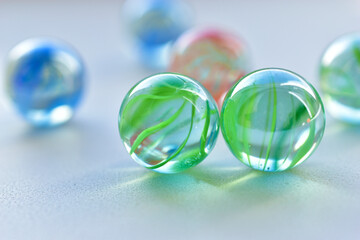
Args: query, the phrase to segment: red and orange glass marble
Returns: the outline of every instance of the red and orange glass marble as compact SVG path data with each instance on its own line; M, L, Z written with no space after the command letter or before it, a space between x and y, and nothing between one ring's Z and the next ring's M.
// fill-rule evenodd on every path
M249 71L249 57L247 48L243 41L234 35L220 30L210 29L204 29L200 30L192 30L184 34L178 39L174 45L170 64L168 71L186 75L201 82L209 91L220 106L223 98L232 85Z

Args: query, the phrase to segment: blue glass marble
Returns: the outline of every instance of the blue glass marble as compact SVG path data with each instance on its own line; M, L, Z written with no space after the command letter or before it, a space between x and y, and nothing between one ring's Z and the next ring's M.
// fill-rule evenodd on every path
M190 27L192 21L188 6L179 0L129 0L124 3L123 9L126 23L126 27L131 36L132 40L136 42L140 59L145 66L153 68L162 69L166 68L168 63L170 48L171 44L186 30Z
M34 38L23 41L17 45L10 51L6 68L6 74L5 83L6 93L18 112L31 124L38 127L47 127L59 125L68 121L73 115L75 109L78 105L83 94L84 76L84 64L79 55L73 48L62 42L54 39L38 38Z

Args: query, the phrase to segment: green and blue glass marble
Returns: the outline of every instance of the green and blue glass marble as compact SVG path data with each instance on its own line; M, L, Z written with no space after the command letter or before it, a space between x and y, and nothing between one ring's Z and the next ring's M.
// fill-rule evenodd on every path
M323 54L320 65L320 85L324 95L324 101L328 111L336 118L351 123L360 124L360 33L358 34L351 34L345 35L339 38L332 43Z
M171 45L183 32L189 28L192 22L192 17L188 6L182 0L127 0L124 4L123 8L124 22L125 22L127 31L131 38L131 42L135 42L139 58L145 66L157 69L165 69L168 63L169 54Z
M319 144L322 138L325 127L325 118L323 104L315 88L300 76L292 72L282 69L270 68L256 71L247 75L238 81L230 90L225 98L222 109L221 120L222 133L231 151L241 162L254 169L264 171L282 171L296 166L309 157Z
M75 110L79 103L83 92L84 78L84 65L78 53L72 48L66 44L57 40L42 38L32 38L24 41L15 46L9 53L6 69L5 86L7 94L11 102L19 113L31 124L38 127L46 127L55 126L66 122L72 117Z
M205 88L195 81L188 77L182 75L169 73L164 73L151 76L141 81L130 90L123 101L120 109L118 125L121 138L128 152L135 161L146 168L163 173L174 173L182 171L199 164L210 152L214 146L217 138L219 126L219 115L215 101Z

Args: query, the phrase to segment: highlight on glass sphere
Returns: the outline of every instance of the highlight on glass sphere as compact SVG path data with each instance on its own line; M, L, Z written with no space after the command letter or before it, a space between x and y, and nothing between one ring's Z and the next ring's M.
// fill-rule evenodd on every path
M325 128L325 116L323 104L319 95L313 86L300 76L292 72L282 69L270 68L256 71L249 74L236 83L228 93L224 101L221 116L221 127L224 138L231 151L241 162L250 167L257 170L274 172L286 170L297 166L309 157L317 147L322 139Z
M214 100L208 92L202 85L188 77L182 75L169 73L164 73L148 77L136 84L128 93L122 103L119 114L119 120L118 124L120 136L127 150L131 156L136 162L145 167L154 171L162 173L175 173L183 171L200 163L210 153L214 146L217 138L219 127L219 114Z
M360 33L353 33L342 36L331 43L324 53L321 60L320 67L320 85L324 95L324 101L329 112L333 116L336 118L349 123L360 124Z
M10 102L20 115L31 124L37 127L47 127L56 126L65 123L73 116L74 112L80 101L83 94L84 82L84 64L79 54L69 45L59 40L51 38L32 38L24 41L15 46L9 53L6 67L5 86L5 90Z
M233 85L239 79L250 71L250 60L247 46L242 40L233 34L217 29L194 29L185 33L178 39L174 45L170 62L169 71L183 74L189 76L203 84L209 91L220 106L226 93Z
M165 69L168 64L169 58L169 50L174 41L186 30L192 25L192 17L190 8L186 3L180 0L126 0L123 6L123 11L125 26L131 38L131 42L135 42L139 59L147 67L158 69Z

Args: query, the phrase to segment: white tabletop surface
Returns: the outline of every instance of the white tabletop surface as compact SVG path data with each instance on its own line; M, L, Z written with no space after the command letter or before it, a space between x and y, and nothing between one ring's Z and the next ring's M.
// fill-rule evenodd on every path
M240 163L228 150L221 136L211 155L198 166L184 173L173 175L156 174L140 167L130 158L120 140L117 128L118 109L125 94L134 83L154 72L143 68L135 61L127 56L122 43L125 35L120 20L121 1L75 1L65 0L20 1L0 0L0 80L3 80L3 68L7 52L18 42L33 36L52 36L59 37L73 44L83 56L88 66L88 81L87 92L81 107L72 121L63 127L51 130L37 130L30 127L10 109L0 105L0 239L239 239L360 239L360 127L348 126L327 117L327 127L322 143L314 154L300 166L290 171L270 174L253 171ZM250 46L254 69L266 67L282 67L297 72L318 87L317 72L319 57L328 43L341 34L353 31L360 31L360 0L310 0L296 1L274 0L223 0L195 0L188 2L193 6L196 26L215 26L225 28L243 37Z

